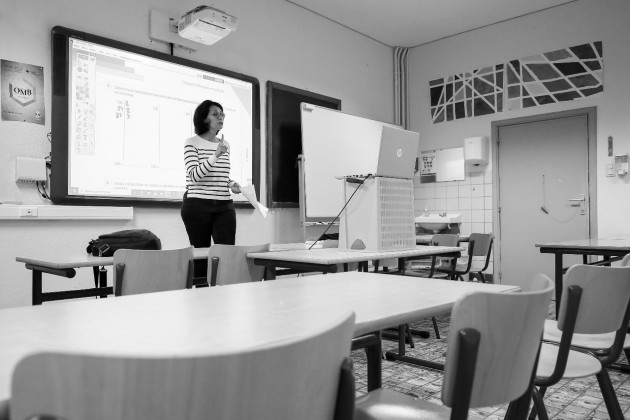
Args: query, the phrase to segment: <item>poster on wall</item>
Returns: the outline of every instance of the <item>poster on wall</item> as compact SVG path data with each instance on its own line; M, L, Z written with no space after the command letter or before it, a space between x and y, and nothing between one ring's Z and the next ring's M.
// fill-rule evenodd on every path
M0 70L1 92L0 96L1 106L1 117L2 121L19 121L45 125L45 111L43 67L1 59L0 62Z

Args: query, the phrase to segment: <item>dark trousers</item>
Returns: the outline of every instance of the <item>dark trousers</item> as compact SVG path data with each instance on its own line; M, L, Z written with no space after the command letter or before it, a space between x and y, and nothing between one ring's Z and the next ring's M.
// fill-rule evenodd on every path
M234 205L231 200L227 201L192 198L184 197L183 204L181 210L181 216L187 232L189 239L191 245L196 248L209 247L211 243L233 245L235 244L236 224L236 215ZM195 260L194 278L207 277L208 262L206 258L202 260Z

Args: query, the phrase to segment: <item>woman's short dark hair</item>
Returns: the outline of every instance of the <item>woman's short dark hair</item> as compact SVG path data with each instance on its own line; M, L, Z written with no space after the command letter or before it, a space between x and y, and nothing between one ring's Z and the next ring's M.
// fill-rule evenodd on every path
M200 135L204 134L209 131L209 125L206 121L209 111L212 106L217 106L223 113L223 108L221 104L210 100L206 100L198 105L194 113L193 120L195 134Z

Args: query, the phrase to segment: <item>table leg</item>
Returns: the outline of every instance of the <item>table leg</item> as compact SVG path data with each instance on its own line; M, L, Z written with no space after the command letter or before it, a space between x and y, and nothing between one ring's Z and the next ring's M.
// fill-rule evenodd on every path
M555 298L556 318L557 320L559 314L561 298L563 283L563 253L559 252L555 254Z
M364 348L367 356L367 385L368 391L374 390L382 387L382 343L380 331L353 339L352 344L352 350Z
M107 286L107 271L104 266L99 269L99 287L102 288L106 288ZM107 294L102 294L104 295L100 295L100 298L107 298Z
M426 367L437 370L444 371L444 364L443 364L406 355L405 344L405 336L404 332L405 325L399 326L399 331L398 352L391 351L387 351L385 355L388 360L394 360L401 361L419 366Z
M265 271L264 276L265 280L275 280L276 278L276 267L270 264L269 265L265 265Z
M42 271L34 269L32 271L32 305L42 305Z

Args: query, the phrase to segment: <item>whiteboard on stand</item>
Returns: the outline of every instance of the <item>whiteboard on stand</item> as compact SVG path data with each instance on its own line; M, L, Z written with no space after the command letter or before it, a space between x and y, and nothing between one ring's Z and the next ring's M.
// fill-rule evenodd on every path
M305 205L300 209L304 222L315 222L332 221L339 213L343 207L342 190L342 181L336 178L344 176L372 174L376 171L380 143L383 126L401 128L400 126L369 119L314 105L301 103L301 120L303 159L302 163L303 181L301 203Z

